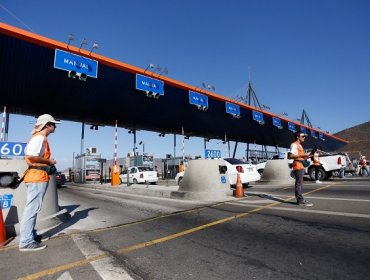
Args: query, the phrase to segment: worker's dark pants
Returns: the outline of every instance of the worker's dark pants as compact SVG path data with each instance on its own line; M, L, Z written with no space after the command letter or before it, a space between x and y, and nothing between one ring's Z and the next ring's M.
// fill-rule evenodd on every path
M315 180L318 181L319 180L318 176L319 176L320 165L314 165L315 175Z
M305 170L303 169L299 169L301 170L294 170L295 182L295 195L297 202L298 203L304 201L303 194L302 196L303 184L303 179Z

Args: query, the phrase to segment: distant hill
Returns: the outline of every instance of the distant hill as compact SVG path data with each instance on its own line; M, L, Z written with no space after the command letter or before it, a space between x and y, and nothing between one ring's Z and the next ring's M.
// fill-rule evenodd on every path
M370 121L369 121L362 124L346 129L334 134L334 136L350 141L350 143L338 150L340 151L347 152L351 158L359 159L359 153L360 153L368 158L370 157Z

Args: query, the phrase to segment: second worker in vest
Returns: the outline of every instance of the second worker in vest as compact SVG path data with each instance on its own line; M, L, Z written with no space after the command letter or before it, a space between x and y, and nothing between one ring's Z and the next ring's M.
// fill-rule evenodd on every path
M316 150L313 155L312 158L314 168L315 172L315 181L317 184L321 184L323 182L319 181L319 172L321 164L320 161L319 157L320 151L318 150Z
M302 194L303 188L303 178L305 173L305 169L302 162L313 155L310 153L305 153L302 144L304 142L306 135L301 132L295 132L294 135L295 141L291 144L290 149L289 158L294 160L292 166L295 178L295 195L298 205L307 206L312 206L313 204L304 199Z
M36 234L35 228L37 215L41 209L44 196L46 192L52 167L56 164L56 160L51 158L51 151L47 139L48 135L54 132L57 124L61 122L55 120L52 116L48 114L39 116L32 132L32 136L26 147L25 154L26 161L29 167L25 174L24 181L27 187L27 199L20 225L20 234L19 251L35 251L43 249L47 247L40 242L48 239Z

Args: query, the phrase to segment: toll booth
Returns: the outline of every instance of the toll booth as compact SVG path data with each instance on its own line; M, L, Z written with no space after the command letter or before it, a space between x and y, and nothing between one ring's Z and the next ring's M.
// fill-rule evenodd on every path
M78 183L93 182L100 182L101 178L101 164L102 158L101 160L101 154L88 152L83 154L75 156L74 173L74 181Z
M183 157L175 157L175 158L168 154L165 159L162 159L163 165L163 173L162 175L163 179L173 179L175 178L177 173L180 172L179 168L186 166L187 162L191 160L192 158L187 156L186 158L185 156L185 161L184 163Z
M153 168L154 168L154 156L149 154L144 153L143 155L130 156L129 158L130 162L129 166L126 167L137 166L147 166Z

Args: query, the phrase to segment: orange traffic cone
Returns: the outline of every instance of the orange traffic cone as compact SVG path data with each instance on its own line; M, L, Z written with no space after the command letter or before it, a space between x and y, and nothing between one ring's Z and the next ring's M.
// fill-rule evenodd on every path
M7 239L6 235L5 226L3 219L1 204L0 206L0 247L4 245L6 243Z
M244 193L243 188L240 177L240 175L241 174L237 173L237 177L236 188L234 192L234 196L238 198L239 197L244 197Z

